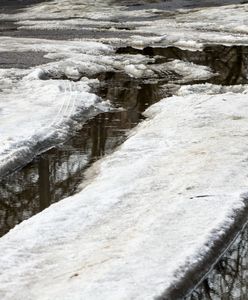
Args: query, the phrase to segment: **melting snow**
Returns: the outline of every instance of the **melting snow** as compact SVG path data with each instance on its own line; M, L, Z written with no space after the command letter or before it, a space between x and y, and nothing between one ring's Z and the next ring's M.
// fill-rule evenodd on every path
M150 299L165 293L184 278L186 272L202 261L215 242L222 239L237 217L247 207L247 197L242 194L247 191L247 154L248 107L246 86L228 87L219 87L212 85L183 86L173 98L166 99L151 107L146 113L148 118L133 131L129 138L115 153L96 164L90 170L88 183L79 193L52 206L46 210L19 225L0 240L0 263L2 272L0 276L0 298L6 300L33 299L39 300L88 299ZM144 56L115 55L112 46L92 41L54 41L0 37L0 51L45 51L48 57L56 61L32 70L1 70L0 133L0 173L14 168L56 141L62 141L67 135L69 130L78 126L77 117L88 111L88 116L110 108L91 92L91 86L99 83L86 77L76 83L65 80L41 80L48 75L65 74L67 78L79 80L82 75L91 76L104 71L121 71L137 78L158 76L166 71L174 71L183 76L183 81L197 78L204 79L213 75L208 68L176 60L159 66L147 64L153 60ZM247 4L217 8L181 10L175 14L155 20L130 21L130 35L121 41L115 36L108 38L107 43L128 44L140 47L147 45L175 45L183 48L198 49L205 43L248 44ZM48 19L47 28L79 28L89 25L100 30L119 31L117 19L123 17L144 18L158 15L163 12L158 10L127 11L124 6L114 6L109 3L83 1L56 0L27 9L18 14L0 16L2 20L9 19L18 20L21 28L44 28L44 22L34 18ZM89 18L89 22L80 19L60 20L60 16Z
M89 178L88 185L77 194L54 205L41 213L17 226L0 240L0 262L3 271L0 276L0 295L3 300L32 299L59 299L149 299L160 295L182 279L187 271L202 260L217 240L221 240L237 216L247 205L246 197L241 196L248 189L247 174L247 156L248 104L246 95L229 93L219 95L209 95L203 94L170 97L152 106L146 113L149 118L134 130L128 140L113 154L93 166L90 173L94 175L94 180Z
M110 110L109 103L101 101L98 97L90 92L90 85L95 82L92 80L87 80L76 82L72 82L64 80L40 80L35 78L43 75L42 70L36 70L13 85L11 78L4 84L5 89L0 95L0 134L1 138L0 145L0 173L1 175L20 166L33 158L37 154L43 151L57 143L63 141L70 130L78 126L77 117L81 116L81 122L94 115L102 111Z
M100 103L100 99L91 92L91 85L95 87L100 83L96 80L90 80L86 78L108 71L125 72L132 77L141 78L163 78L167 72L173 71L182 76L182 81L197 80L209 78L214 75L209 68L177 60L160 65L147 64L154 62L154 59L139 55L115 55L112 47L100 43L81 41L54 41L33 39L1 37L0 51L45 51L47 57L55 61L39 67L27 70L14 69L1 71L0 116L0 132L1 136L0 147L0 175L18 167L31 160L33 156L65 138L68 131L76 126L75 117L84 114L84 120L102 111L106 111L110 107L105 103ZM66 78L79 81L74 83L67 80L48 80Z

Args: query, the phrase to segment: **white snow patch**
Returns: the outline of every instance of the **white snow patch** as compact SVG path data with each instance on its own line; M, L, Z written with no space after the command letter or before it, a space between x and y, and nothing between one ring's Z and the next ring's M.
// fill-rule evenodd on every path
M81 192L50 207L46 210L17 226L0 240L0 263L2 272L0 276L0 297L4 300L34 299L38 300L91 299L151 299L165 291L183 277L193 264L201 261L215 240L221 239L224 233L235 220L236 213L247 205L246 201L241 195L248 190L247 175L247 156L248 108L247 95L228 93L224 95L211 95L201 94L168 98L150 107L146 113L149 119L142 123L134 130L129 138L116 152L95 165L95 177Z
M153 64L145 65L141 63L131 64L127 64L124 68L125 71L129 76L137 78L149 78L154 79L159 77L162 78L168 76L170 71L176 73L181 76L182 76L182 80L177 80L178 83L183 82L194 80L205 80L210 78L215 75L209 67L204 66L184 61L178 60L173 60L173 61L161 64Z
M158 68L167 70L175 72L183 77L181 81L182 82L184 82L192 80L205 80L210 78L214 76L215 75L211 70L210 68L205 66L194 64L195 63L179 60L173 60L173 61L158 65Z
M0 95L0 173L4 173L25 163L31 159L35 155L65 138L70 130L78 125L76 118L81 114L81 122L94 115L102 111L110 110L109 103L101 101L96 95L90 93L90 86L96 80L87 80L76 82L72 82L65 80L38 80L44 75L44 70L37 69L13 85L12 82L5 82L5 89Z

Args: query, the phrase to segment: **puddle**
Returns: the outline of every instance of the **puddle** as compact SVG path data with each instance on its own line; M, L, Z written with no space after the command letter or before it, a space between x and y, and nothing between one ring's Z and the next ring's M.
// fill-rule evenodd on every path
M142 113L147 107L161 99L158 83L143 83L139 81L133 80L122 74L105 74L102 87L98 92L103 98L109 99L118 106L125 108L127 110L110 113L103 113L88 121L83 128L64 144L57 147L49 151L38 157L31 163L22 169L4 178L0 183L0 236L4 235L14 226L24 220L41 211L53 203L71 195L75 192L78 186L84 179L84 172L92 163L106 154L110 153L126 139L127 132L143 119Z
M235 299L244 300L248 299L248 226L246 226L232 245L210 272L206 278L202 282L192 293L192 294L185 298L185 300L204 300L217 299L230 300Z
M220 85L228 85L247 84L248 80L247 76L248 72L248 47L244 46L229 46L231 47L220 45L211 45L203 47L205 48L201 51L182 50L176 47L160 48L155 48L147 47L141 50L130 47L119 48L116 53L122 54L126 53L147 55L152 57L156 57L156 63L161 63L176 59L195 63L196 64L210 67L218 75L203 82L207 82Z

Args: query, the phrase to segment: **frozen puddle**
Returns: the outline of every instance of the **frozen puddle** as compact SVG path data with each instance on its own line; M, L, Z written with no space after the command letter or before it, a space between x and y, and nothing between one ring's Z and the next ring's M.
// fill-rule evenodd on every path
M111 155L95 164L87 173L88 181L79 193L53 205L39 214L17 226L1 239L0 244L1 253L6 253L0 259L2 269L0 290L2 299L108 299L149 299L162 296L166 299L175 299L200 278L198 277L215 258L215 251L225 244L224 240L230 240L246 218L247 208L247 152L248 109L247 95L229 93L221 95L209 95L199 94L168 98L150 107L146 112L148 119L140 124L132 133L128 140ZM191 282L186 281L190 273Z

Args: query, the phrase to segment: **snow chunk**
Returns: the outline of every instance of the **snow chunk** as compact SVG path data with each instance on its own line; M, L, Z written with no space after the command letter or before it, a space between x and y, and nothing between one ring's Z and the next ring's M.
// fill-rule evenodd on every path
M150 68L148 67L143 64L134 65L132 64L128 64L130 65L126 65L124 69L127 74L132 77L139 78L150 77L154 77L155 75L153 71L148 69Z
M78 125L79 117L81 118L80 125L87 119L100 112L109 110L109 104L101 101L98 97L90 92L90 85L96 80L87 80L76 82L72 82L65 80L38 80L47 75L43 69L39 68L23 78L14 85L5 83L5 90L0 95L0 134L1 138L0 145L0 173L1 175L20 166L29 161L36 155L64 139L72 129Z
M146 113L149 119L140 124L132 133L128 140L114 153L96 164L90 171L95 174L81 192L71 197L53 205L46 210L17 226L0 240L0 264L3 271L0 275L0 297L5 300L34 299L38 300L91 299L151 299L164 293L183 279L185 274L201 262L218 240L222 241L230 227L247 205L246 197L241 195L248 190L247 179L247 157L248 107L247 96L242 94L208 95L202 94L168 98L150 107Z
M192 80L205 80L210 78L214 76L215 75L211 70L209 67L204 66L195 64L190 62L178 60L173 60L173 61L162 64L159 65L154 68L153 66L152 69L155 70L162 72L166 70L175 72L183 77L182 80L178 81L179 82L184 82Z

